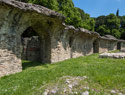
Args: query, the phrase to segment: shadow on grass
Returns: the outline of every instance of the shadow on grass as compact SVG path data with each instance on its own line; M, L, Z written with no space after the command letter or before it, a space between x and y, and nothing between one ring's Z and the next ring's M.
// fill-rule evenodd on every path
M48 68L48 65L45 63L38 62L26 61L22 61L22 65L23 69L24 70L31 67L40 66L40 65L46 68Z

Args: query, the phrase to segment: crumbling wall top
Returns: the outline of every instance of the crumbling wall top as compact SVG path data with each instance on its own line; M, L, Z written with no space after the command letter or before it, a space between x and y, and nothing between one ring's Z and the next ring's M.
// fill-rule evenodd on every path
M76 33L81 33L92 36L99 37L100 37L99 33L87 30L88 29L80 28L75 28L74 26L70 25L65 25L65 23L63 23L63 27L64 26L66 30L70 30L75 32Z
M0 6L7 6L11 8L15 8L25 11L25 12L28 11L36 12L36 13L44 15L49 16L53 18L58 18L63 21L65 20L65 17L61 14L52 10L49 9L42 6L28 3L21 2L12 0L0 0Z
M125 40L118 39L118 42L122 42L125 43Z
M117 41L118 41L118 39L111 35L106 35L104 36L100 36L100 39L106 40Z

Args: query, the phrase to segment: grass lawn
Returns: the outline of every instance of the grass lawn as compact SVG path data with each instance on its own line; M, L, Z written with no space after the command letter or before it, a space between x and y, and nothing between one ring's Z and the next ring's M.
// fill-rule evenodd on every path
M7 76L0 78L0 95L34 95L34 93L38 93L41 86L49 83L53 83L57 81L60 77L65 76L86 76L89 78L88 81L88 85L92 88L94 88L98 90L106 91L110 90L115 89L122 91L122 93L125 93L125 59L111 59L103 58L105 59L98 58L98 54L93 54L93 55L82 57L74 59L71 59L53 64L43 64L35 62L23 61L23 71L19 73Z

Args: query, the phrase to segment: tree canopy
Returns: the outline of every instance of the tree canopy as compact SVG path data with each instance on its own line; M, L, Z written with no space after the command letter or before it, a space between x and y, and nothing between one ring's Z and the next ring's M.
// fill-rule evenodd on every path
M95 27L95 31L101 34L99 35L103 35L102 36L107 34L115 36L117 38L125 39L125 16L118 16L117 17L118 13L117 11L116 15L112 14L110 14L106 16L100 16L96 18L95 19L96 22Z

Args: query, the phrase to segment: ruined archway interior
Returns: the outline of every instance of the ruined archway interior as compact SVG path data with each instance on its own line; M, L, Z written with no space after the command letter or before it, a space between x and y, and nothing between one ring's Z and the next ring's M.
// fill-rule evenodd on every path
M95 40L93 43L93 53L99 53L99 44L98 40Z
M117 45L117 49L120 50L121 48L121 42L118 42Z
M40 54L41 56L40 52L40 48L41 44L40 38L37 33L38 32L34 31L35 30L31 27L28 27L23 33L21 36L22 48L22 60L26 60L40 62L41 61Z

